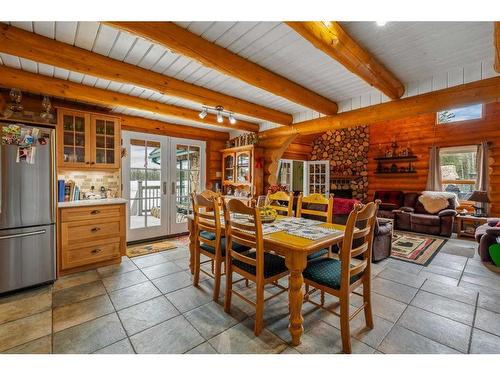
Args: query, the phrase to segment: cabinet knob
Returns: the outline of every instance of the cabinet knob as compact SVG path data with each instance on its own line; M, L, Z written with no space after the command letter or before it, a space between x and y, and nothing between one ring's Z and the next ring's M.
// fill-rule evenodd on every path
M92 162L89 164L93 165L96 163L94 162Z
M103 250L98 248L91 251L92 254L97 254L101 252Z
M91 213L93 215L99 214L101 212L98 210L92 210Z
M91 163L88 161L84 163L87 164L87 165Z
M102 228L96 227L95 227L91 229L92 232L96 232L100 230Z

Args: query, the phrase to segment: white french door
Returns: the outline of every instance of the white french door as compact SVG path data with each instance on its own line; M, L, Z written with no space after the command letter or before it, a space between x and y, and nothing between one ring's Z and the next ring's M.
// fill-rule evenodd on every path
M134 241L174 234L188 231L186 216L190 211L190 203L189 194L205 185L204 167L205 163L205 142L190 140L183 140L159 135L122 131L123 146L126 150L126 155L122 160L123 195L128 200L127 211L127 241Z

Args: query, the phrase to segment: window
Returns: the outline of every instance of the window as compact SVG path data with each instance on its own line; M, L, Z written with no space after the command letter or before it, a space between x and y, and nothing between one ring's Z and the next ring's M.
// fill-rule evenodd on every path
M300 161L281 159L279 163L279 166L277 174L277 182L287 187L288 191L301 192L305 195L309 195L315 193L320 193L328 196L330 187L329 172L329 161Z
M483 115L483 104L474 105L437 112L437 124L444 124L465 121L477 119L481 119Z
M459 147L445 148L440 149L440 160L443 190L447 192L455 192L458 196L459 200L467 200L476 188L477 184L477 164L476 160L477 152L477 145Z

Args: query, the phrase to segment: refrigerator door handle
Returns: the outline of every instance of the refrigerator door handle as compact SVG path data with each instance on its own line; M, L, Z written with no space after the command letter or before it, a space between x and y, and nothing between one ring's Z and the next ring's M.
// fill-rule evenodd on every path
M2 236L1 235L0 240L16 238L22 237L26 237L36 235L42 234L46 233L46 230L40 230L38 231L30 232L26 233L22 233L10 235Z

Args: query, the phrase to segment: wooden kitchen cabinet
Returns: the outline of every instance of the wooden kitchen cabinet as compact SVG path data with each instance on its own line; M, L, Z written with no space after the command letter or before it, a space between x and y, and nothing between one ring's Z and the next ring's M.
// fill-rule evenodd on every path
M58 215L58 274L62 275L111 264L119 263L126 250L125 204L97 205L78 206L59 208Z
M121 132L120 119L116 117L90 113L62 108L58 108L58 168L65 169L95 169L99 170L114 169L120 169L121 149Z

